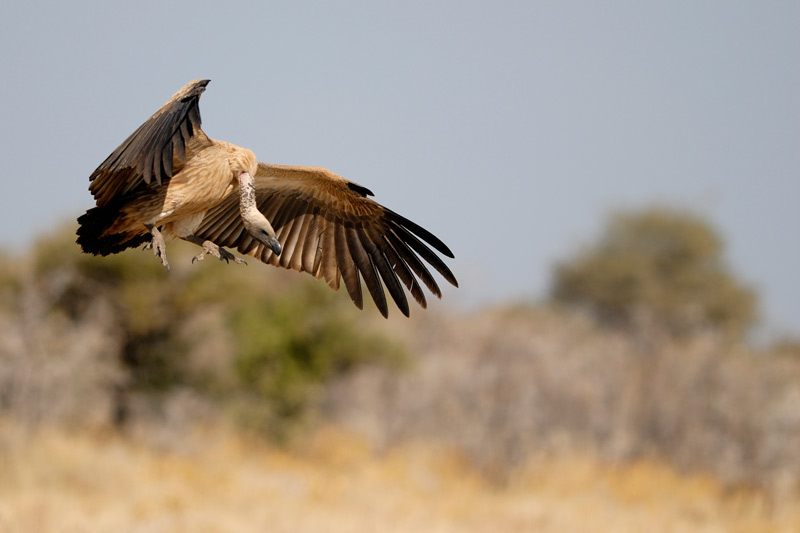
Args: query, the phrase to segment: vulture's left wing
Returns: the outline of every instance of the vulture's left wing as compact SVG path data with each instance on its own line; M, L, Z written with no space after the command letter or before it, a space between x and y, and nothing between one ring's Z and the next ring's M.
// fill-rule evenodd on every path
M200 129L199 98L210 80L196 80L187 84L121 144L90 176L90 190L100 207L106 205L114 198L132 191L142 183L161 185L183 166L188 158L211 142Z
M259 164L255 185L258 208L271 223L283 248L280 257L251 237L245 229L239 213L238 192L234 191L215 208L207 213L195 235L220 245L235 248L268 264L311 274L317 278L324 278L331 287L338 290L342 279L352 300L359 308L363 307L361 278L381 313L387 317L388 309L384 285L400 310L408 317L409 309L403 284L422 307L426 307L426 299L418 280L422 281L434 295L441 298L441 291L424 262L429 264L451 284L457 286L455 276L431 247L447 257L454 257L448 247L428 231L367 197L370 191L323 168Z

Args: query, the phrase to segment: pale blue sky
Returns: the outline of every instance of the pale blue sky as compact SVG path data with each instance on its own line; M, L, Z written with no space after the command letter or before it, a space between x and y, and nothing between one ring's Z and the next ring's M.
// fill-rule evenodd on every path
M6 174L0 209L0 246L14 248L92 206L87 176L117 145L184 83L197 77L213 80L200 103L207 134L250 148L265 162L325 166L372 189L379 201L430 229L452 248L461 289L445 291L445 299L458 307L543 296L554 262L594 239L610 210L660 203L691 208L705 215L724 235L729 265L760 292L767 332L800 334L800 30L800 2L744 2L252 2L7 2L1 19L0 150Z

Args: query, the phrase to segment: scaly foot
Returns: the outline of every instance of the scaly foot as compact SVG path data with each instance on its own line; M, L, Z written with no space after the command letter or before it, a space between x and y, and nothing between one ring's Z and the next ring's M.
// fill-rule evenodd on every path
M153 238L149 244L145 245L144 249L153 248L154 256L160 259L163 266L169 271L170 267L166 255L166 248L163 236L156 226L152 224L147 224L146 226L150 231Z
M226 262L233 261L240 264L248 264L242 259L237 257L222 247L221 247L209 240L203 240L197 237L191 236L187 236L185 239L199 245L203 248L203 251L192 259L192 262L196 261L202 261L207 253L221 260L225 260Z

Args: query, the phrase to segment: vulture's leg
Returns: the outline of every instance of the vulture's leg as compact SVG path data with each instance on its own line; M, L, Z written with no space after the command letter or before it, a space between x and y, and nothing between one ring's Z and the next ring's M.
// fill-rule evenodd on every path
M200 261L204 259L205 255L209 254L219 259L228 262L232 260L237 263L242 264L248 264L244 260L235 256L222 247L219 246L211 241L200 238L193 235L189 235L182 238L185 240L201 246L204 250L192 259L192 263L196 260Z
M169 271L170 268L166 256L166 248L164 239L161 233L154 224L145 224L148 230L150 230L152 237L151 243L144 248L152 247L155 256L160 258L163 266Z

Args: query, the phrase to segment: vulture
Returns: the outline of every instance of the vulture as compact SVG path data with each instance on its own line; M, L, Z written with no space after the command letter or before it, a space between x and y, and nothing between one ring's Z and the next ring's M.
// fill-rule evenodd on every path
M105 159L91 175L89 189L97 205L78 218L77 242L85 253L104 256L142 245L151 249L168 271L165 241L180 238L203 248L193 260L201 260L208 254L227 262L246 263L225 248L234 248L267 264L306 273L324 280L336 291L342 282L356 307L363 309L362 280L382 316L388 317L387 291L405 317L410 314L405 288L424 309L427 303L420 281L439 299L442 294L426 263L454 286L459 286L452 272L434 251L453 259L451 250L429 231L369 198L373 192L322 167L280 165L259 162L252 150L209 138L202 130L198 101L210 80L195 80L185 85Z

